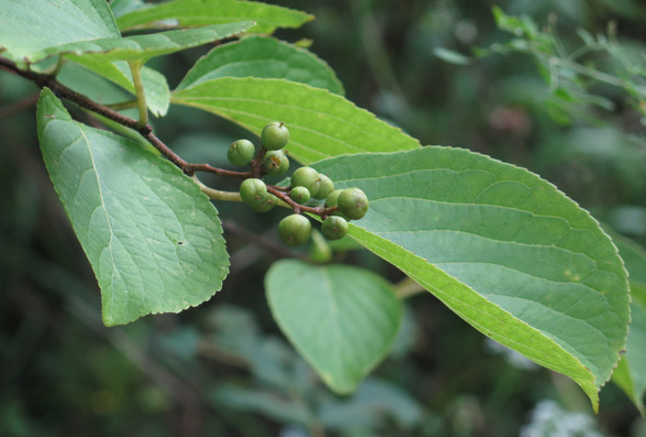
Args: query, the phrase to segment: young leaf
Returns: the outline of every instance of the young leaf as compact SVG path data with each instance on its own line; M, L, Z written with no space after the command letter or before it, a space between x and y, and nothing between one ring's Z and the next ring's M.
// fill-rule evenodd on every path
M134 29L178 27L198 27L207 25L228 23L240 21L254 21L258 24L251 31L258 33L271 33L277 28L296 28L313 19L311 15L298 11L278 6L253 1L221 0L206 1L202 0L177 0L154 5L125 14L118 18L117 23L122 30Z
M333 93L343 95L345 90L329 65L309 51L270 37L251 36L238 41L216 47L208 54L199 60L178 86L177 91L206 81L223 77L249 77L285 79L291 81L303 83L314 87L326 89Z
M102 294L104 324L109 326L128 323L146 314L180 311L208 300L220 287L228 272L228 257L217 212L195 183L169 162L144 150L137 144L108 132L94 129L73 121L68 113L51 91L45 89L42 93L37 112L39 138L47 170L97 278Z
M126 61L108 62L93 57L79 56L74 59L76 63L66 63L61 72L57 78L72 89L78 90L79 80L67 82L61 76L65 75L66 71L72 69L75 64L79 64L97 74L120 86L134 95L135 91L130 70ZM163 116L167 113L170 102L170 91L165 76L153 69L143 66L141 70L142 80L146 97L146 102L148 107L153 114L158 117ZM105 99L98 99L99 102L105 102ZM114 100L108 103L115 103Z
M101 61L122 61L126 60L146 62L151 58L168 54L216 41L242 32L255 24L249 21L240 22L203 27L198 29L176 30L143 35L97 39L74 42L44 49L39 52L30 54L30 60L35 61L59 54L63 54L73 60L78 61L80 55L96 58Z
M302 84L278 79L240 78L221 78L196 84L173 94L170 102L200 108L231 120L259 136L264 126L269 122L278 120L286 122L290 132L290 140L286 147L293 158L305 164L336 155L366 152L384 152L419 148L419 142L384 122L340 96Z
M3 53L3 56L9 55L15 62L42 59L37 55L47 48L90 39L109 38L116 38L121 36L110 9L105 0L58 0L54 3L50 0L4 0L0 12L0 47L6 48L9 53Z
M597 409L599 388L608 380L625 344L629 317L627 275L614 245L593 219L552 185L526 170L461 149L425 147L416 150L386 154L367 154L343 156L324 161L314 166L318 171L330 176L338 188L353 186L361 188L370 200L370 209L365 217L351 225L351 235L369 249L401 269L478 330L540 364L570 377L582 387Z
M314 266L295 260L284 260L273 264L265 279L268 300L274 318L283 332L305 358L316 370L327 385L337 393L351 393L367 373L383 358L397 333L402 315L401 303L394 293L389 283L380 277L368 271L354 267L338 265Z

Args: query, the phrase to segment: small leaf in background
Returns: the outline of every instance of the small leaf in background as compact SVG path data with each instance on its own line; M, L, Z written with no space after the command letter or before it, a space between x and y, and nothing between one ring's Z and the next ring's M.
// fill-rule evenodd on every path
M471 63L471 58L454 51L441 47L437 47L432 50L434 55L448 63L458 65L467 65Z
M283 332L296 348L316 370L327 385L337 393L351 393L368 372L385 356L397 333L402 315L401 303L394 293L390 284L381 277L360 268L338 265L314 266L295 260L284 260L273 264L265 279L268 300L274 318Z
M177 0L149 6L123 15L118 18L117 23L122 30L135 29L178 27L199 27L207 25L228 23L240 21L254 21L258 24L250 31L258 33L271 33L277 28L297 28L309 21L313 20L313 16L302 12L279 6L250 1L226 0L208 1L200 0Z
M50 0L4 0L0 9L0 47L6 48L8 52L2 55L8 56L17 62L33 61L43 58L38 55L47 48L86 40L104 38L120 38L120 33L110 9L105 0L58 0L54 3Z
M386 381L373 378L366 378L350 398L330 400L322 405L319 413L323 424L329 428L341 431L345 429L354 429L362 427L376 427L386 420L393 420L403 429L410 429L421 424L425 415L431 413L424 410L411 395L401 390L398 386Z
M47 170L97 278L102 294L104 324L109 326L128 323L146 314L180 311L208 300L221 288L223 279L227 276L229 263L217 211L193 181L168 161L144 150L137 144L108 132L94 129L73 121L59 100L48 90L43 90L37 112L39 138Z
M311 413L309 412L307 404L301 399L297 397L291 398L284 396L277 396L276 393L260 389L255 389L242 387L231 384L221 384L210 393L209 399L215 408L228 408L241 411L257 413L261 414L273 420L290 423L298 423L306 426L309 422Z
M313 167L332 178L338 188L353 186L361 188L370 200L370 209L364 218L351 224L350 235L372 251L401 269L478 330L540 364L570 377L582 387L597 409L599 388L608 380L625 344L629 319L627 274L615 247L596 221L552 185L526 170L466 150L440 147L425 147L411 151L385 154L366 154L342 156L317 163Z
M209 80L224 77L251 77L285 79L290 81L303 83L314 87L326 89L335 94L344 95L344 88L328 64L309 51L270 37L251 36L238 41L219 46L198 61L178 86L176 90L181 90Z
M370 113L357 107L351 102L342 97L317 88L298 83L275 79L243 78L221 78L197 84L172 94L171 102L196 107L234 121L258 136L267 123L278 120L286 122L290 132L290 140L286 148L292 157L302 163L307 164L336 155L366 152L382 152L413 149L420 147L418 141L380 120Z

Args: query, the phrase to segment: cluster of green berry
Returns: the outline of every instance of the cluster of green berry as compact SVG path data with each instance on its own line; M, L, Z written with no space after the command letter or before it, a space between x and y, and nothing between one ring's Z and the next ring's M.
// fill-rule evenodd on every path
M256 211L261 212L269 211L281 200L293 208L294 212L279 223L278 230L279 236L286 244L294 246L306 243L310 238L312 228L311 221L302 213L306 212L318 215L322 218L321 232L328 240L336 240L346 236L348 229L348 220L356 220L362 218L368 210L368 200L364 192L358 188L335 189L333 181L327 176L319 173L311 167L301 167L292 174L290 187L268 186L262 179L263 175L280 176L286 173L289 167L289 160L284 148L289 140L289 132L283 122L272 122L265 126L261 134L262 148L256 156L253 143L244 139L234 142L228 152L228 160L235 165L251 165L250 177L244 180L240 186L240 195L243 201ZM324 206L310 206L304 205L312 199L324 200Z

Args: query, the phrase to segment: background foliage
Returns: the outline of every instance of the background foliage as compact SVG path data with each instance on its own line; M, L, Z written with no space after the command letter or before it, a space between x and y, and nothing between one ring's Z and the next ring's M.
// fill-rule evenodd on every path
M236 204L219 204L233 272L215 300L181 314L149 317L127 326L107 329L101 325L95 280L46 175L35 137L35 87L25 80L4 73L0 78L0 179L0 282L1 357L0 433L10 435L278 435L315 435L323 427L340 435L443 435L452 436L519 435L546 435L555 420L574 422L589 435L646 436L646 427L626 397L612 383L602 390L601 415L592 419L584 393L569 380L506 354L433 299L413 297L405 304L404 325L391 355L351 397L333 396L280 336L265 301L263 278L271 263L279 259L272 223ZM557 88L536 52L509 47L510 54L468 60L474 46L485 48L511 39L495 25L490 2L457 1L319 1L306 7L317 19L298 30L281 30L277 35L289 41L310 37L313 50L335 69L350 100L404 129L423 143L463 146L536 171L616 230L646 245L646 179L642 174L646 159L639 97L618 86L588 85L581 78L564 74ZM639 1L614 2L595 0L529 2L519 0L496 3L508 14L529 14L541 27L551 23L566 52L581 46L580 26L596 37L612 22L623 42L637 54L644 53L646 12ZM185 159L223 165L227 144L245 134L230 124L194 109L173 107L171 115L155 128ZM149 65L165 72L173 89L201 51L150 60ZM348 253L347 262L374 270L396 283L402 274L365 251ZM601 68L618 60L603 53L593 61ZM282 5L303 8L300 2L280 1ZM260 240L247 232L248 228L266 237Z

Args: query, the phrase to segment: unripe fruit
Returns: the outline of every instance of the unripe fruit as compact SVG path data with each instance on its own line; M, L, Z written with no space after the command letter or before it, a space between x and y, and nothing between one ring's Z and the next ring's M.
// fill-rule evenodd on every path
M266 125L263 129L261 136L261 140L264 147L268 150L277 150L283 148L287 143L289 139L289 132L284 123L282 122L273 122Z
M271 193L267 193L263 197L255 202L249 205L254 211L259 212L266 212L274 208L277 204L279 199Z
M294 187L301 186L307 188L310 192L310 196L316 197L320 187L320 176L318 172L310 167L302 167L297 169L292 176L291 182L291 186Z
M311 197L308 189L301 186L292 188L289 194L290 198L299 204L303 204L310 200Z
M277 150L268 152L263 159L263 166L265 171L268 175L275 176L279 176L287 172L289 168L289 160L284 151L282 150Z
M297 214L292 214L282 219L278 226L278 234L283 242L291 246L296 246L304 244L309 240L311 234L312 228L310 221L305 216Z
M333 207L338 206L338 198L341 193L344 189L339 189L332 191L327 197L325 202L325 206L329 208Z
M259 201L268 194L267 189L265 184L262 180L255 178L250 178L243 181L240 186L240 196L244 202L251 206Z
M361 219L366 213L368 209L368 199L364 192L358 188L347 188L341 192L338 198L338 206L342 214L353 220Z
M330 193L327 197L325 201L325 207L327 208L338 207L338 201L339 195L345 190L341 189L337 189ZM335 211L330 214L337 216L340 216L344 218L348 221L351 219L343 214L339 211Z
M323 199L327 198L330 193L334 190L334 185L332 180L328 176L320 174L319 177L319 189L317 193L314 197L318 199Z
M255 148L253 144L249 141L245 139L241 139L232 143L227 153L227 157L230 162L234 165L238 166L242 166L246 165L253 159L255 152Z
M328 216L323 222L321 228L321 232L327 239L332 240L337 240L343 238L347 234L348 230L348 222L344 218L337 216Z

